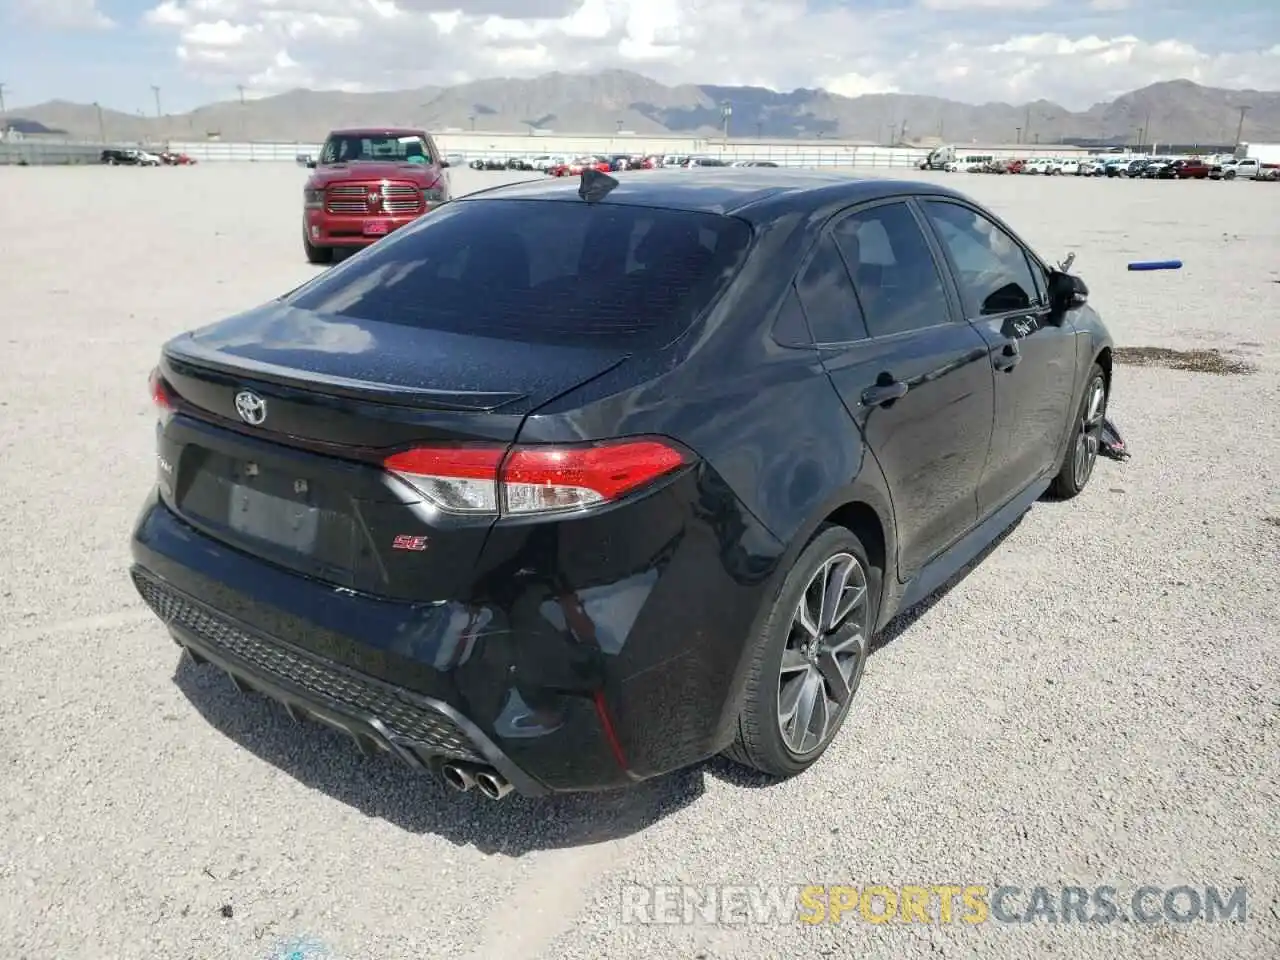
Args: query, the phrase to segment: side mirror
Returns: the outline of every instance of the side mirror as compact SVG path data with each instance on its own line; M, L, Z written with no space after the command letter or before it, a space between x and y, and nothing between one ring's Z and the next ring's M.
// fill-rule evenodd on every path
M1089 291L1084 281L1078 276L1060 271L1053 271L1049 279L1048 290L1050 305L1055 311L1064 311L1077 308L1087 303Z
M449 168L451 165L449 161L444 159L440 159L439 166L443 169Z
M305 166L310 169L314 169L317 167L317 163L314 159L310 159L306 161Z

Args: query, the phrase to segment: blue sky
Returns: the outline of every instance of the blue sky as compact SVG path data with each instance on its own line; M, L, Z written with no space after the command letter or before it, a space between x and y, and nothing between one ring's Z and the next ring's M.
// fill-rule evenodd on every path
M1179 0L1155 4L1133 0L95 0L0 0L0 78L9 107L61 98L153 113L152 84L159 85L166 113L237 95L237 83L259 96L298 86L360 90L452 83L481 77L531 75L557 69L629 68L667 82L758 83L775 87L822 86L844 93L892 91L941 95L969 101L1051 99L1077 109L1156 80L1186 77L1214 85L1280 89L1280 0L1221 0L1212 4Z

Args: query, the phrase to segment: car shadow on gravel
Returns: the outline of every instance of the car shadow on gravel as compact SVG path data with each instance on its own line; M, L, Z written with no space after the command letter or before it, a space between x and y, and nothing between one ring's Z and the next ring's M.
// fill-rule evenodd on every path
M632 835L695 802L704 792L706 775L739 788L767 788L780 782L718 756L678 772L621 790L544 798L524 798L514 794L497 803L475 793L459 794L433 776L413 771L384 756L363 757L346 737L317 723L294 724L280 706L257 694L240 694L225 674L212 665L198 666L182 655L174 675L175 684L215 730L294 779L372 817L384 819L415 835L432 833L460 846L471 846L485 853L517 857L533 851L583 846ZM984 551L928 598L896 616L873 641L871 656L901 636L984 561L1021 522L1021 518Z
M583 846L624 837L640 831L695 801L704 793L703 772L697 767L618 791L527 799L513 793L498 802L490 801L475 791L459 794L434 776L409 769L387 756L363 757L347 737L316 722L293 723L281 707L257 693L239 694L225 673L211 665L198 666L183 654L175 670L174 683L209 724L232 741L299 782L369 816L385 820L412 834L434 834L456 845L472 847L484 853L516 857L535 851Z

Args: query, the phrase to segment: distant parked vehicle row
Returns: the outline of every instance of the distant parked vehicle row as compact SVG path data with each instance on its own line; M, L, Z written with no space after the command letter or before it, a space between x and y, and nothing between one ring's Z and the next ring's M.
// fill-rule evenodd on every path
M157 153L134 148L108 148L101 152L100 163L104 165L123 165L156 167L164 165L193 165L196 161L187 154L166 151Z
M533 171L559 177L580 175L583 169L591 168L607 173L643 169L751 167L777 168L780 164L767 160L733 160L718 156L671 154L667 155L614 153L610 154L503 156L495 155L474 158L465 164L476 171Z
M1238 160L1233 158L1169 156L1060 158L1001 159L970 155L957 157L940 168L948 172L1003 174L1019 174L1035 176L1065 176L1176 180L1220 180L1245 179L1280 180L1280 164L1272 165L1253 158Z

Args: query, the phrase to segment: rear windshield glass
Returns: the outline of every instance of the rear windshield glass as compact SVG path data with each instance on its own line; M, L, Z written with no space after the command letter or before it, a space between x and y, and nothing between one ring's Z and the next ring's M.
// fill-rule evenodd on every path
M454 202L382 241L284 298L293 306L321 314L396 323L423 328L513 340L650 349L675 340L718 297L742 261L752 236L744 221L721 215L604 203L492 199Z
M417 135L336 135L329 138L322 149L319 164L324 165L362 161L396 162L401 161L427 163L433 162L425 139Z

